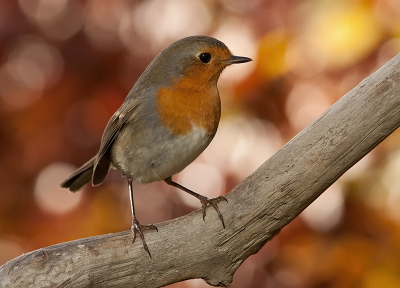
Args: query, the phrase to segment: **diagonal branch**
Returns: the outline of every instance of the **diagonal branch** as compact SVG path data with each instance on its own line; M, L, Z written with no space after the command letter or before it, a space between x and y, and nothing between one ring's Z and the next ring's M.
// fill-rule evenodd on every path
M219 207L226 221L226 229L223 228L214 209L209 209L204 222L200 210L183 217L156 225L160 232L146 231L146 240L153 258L149 257L139 240L132 245L129 231L87 238L43 248L26 254L12 260L0 267L0 287L158 287L191 278L202 278L212 285L226 286L230 284L234 273L244 260L257 251L312 202L347 170L396 129L400 126L400 53L379 70L363 81L331 107L226 196L229 202L218 202Z

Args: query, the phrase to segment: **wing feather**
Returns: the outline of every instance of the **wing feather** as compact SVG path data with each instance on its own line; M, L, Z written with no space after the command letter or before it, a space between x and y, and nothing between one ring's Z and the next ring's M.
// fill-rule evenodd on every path
M131 118L133 114L136 110L139 102L132 99L129 101L129 105L125 105L121 106L111 118L108 123L103 134L102 139L100 144L100 148L94 163L92 182L94 186L101 184L104 180L109 170L111 161L110 154L110 149L114 141L123 127Z

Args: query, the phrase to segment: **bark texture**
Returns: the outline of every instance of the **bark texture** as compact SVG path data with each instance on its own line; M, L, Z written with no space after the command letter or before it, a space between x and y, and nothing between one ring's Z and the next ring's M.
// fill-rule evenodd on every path
M145 231L145 235L152 257L147 254L139 238L133 245L131 235L128 231L119 233L81 239L44 248L28 253L12 260L0 267L0 287L158 287L191 278L202 278L211 285L226 286L230 284L235 271L247 257L255 253L352 166L400 126L400 54L382 68L363 81L331 107L227 195L228 202L218 202L225 219L226 229L223 228L214 209L209 208L204 222L201 211L196 211L186 216L156 225L159 231Z

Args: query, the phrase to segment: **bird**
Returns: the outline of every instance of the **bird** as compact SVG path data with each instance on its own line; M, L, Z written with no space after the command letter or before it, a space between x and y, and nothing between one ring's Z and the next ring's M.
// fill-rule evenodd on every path
M71 192L76 192L89 182L94 186L101 185L111 168L119 170L127 180L131 206L133 243L138 232L147 253L151 256L143 234L143 230L153 229L158 231L155 225L141 225L135 214L132 183L133 180L140 184L162 181L186 192L199 199L201 203L204 221L206 214L206 208L211 205L216 211L225 229L224 219L216 203L227 198L221 196L210 199L187 188L173 181L171 177L181 171L198 157L210 143L216 134L221 114L221 103L217 83L222 71L230 65L252 61L249 57L234 56L224 43L212 37L198 35L183 38L173 43L160 52L148 66L133 86L121 106L113 115L106 126L101 139L98 153L69 176L60 184L60 188L67 189Z

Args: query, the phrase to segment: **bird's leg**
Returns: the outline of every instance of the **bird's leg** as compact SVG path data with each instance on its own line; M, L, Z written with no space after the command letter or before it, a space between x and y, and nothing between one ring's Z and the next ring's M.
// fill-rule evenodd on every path
M177 183L172 180L172 177L170 177L163 180L167 183L167 184L177 188L185 192L186 192L200 200L201 204L202 204L203 216L203 220L205 219L206 213L206 208L211 205L216 211L222 223L223 227L225 229L225 225L223 217L219 210L219 209L216 203L217 202L221 200L228 202L228 201L225 197L221 196L214 198L210 199L195 192L191 190L190 190L183 186Z
M137 219L135 215L134 202L133 197L132 180L128 178L128 184L130 199L131 208L132 216L132 223L131 230L133 234L133 239L132 244L136 239L136 231L138 232L143 244L144 249L148 252L148 253L151 258L151 255L147 245L145 241L144 236L142 230L154 229L154 230L158 231L158 229L153 225L141 225Z

